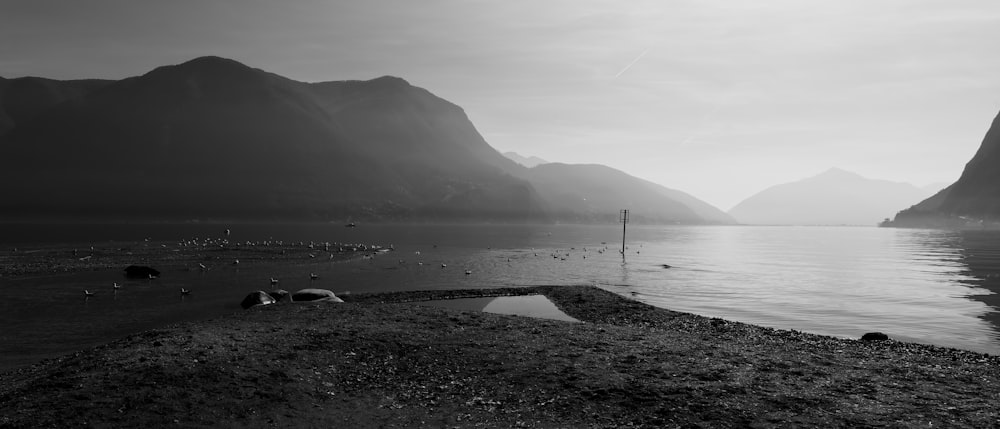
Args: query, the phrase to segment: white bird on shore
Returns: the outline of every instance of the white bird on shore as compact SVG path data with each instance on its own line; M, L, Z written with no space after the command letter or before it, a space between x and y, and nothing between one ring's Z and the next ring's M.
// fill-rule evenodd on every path
M273 287L273 285L277 285L279 282L279 280L275 278L271 277L270 279L270 283Z
M199 263L198 265L202 271L206 271L207 269L207 268L203 263Z
M446 268L447 266L446 264L442 263L441 266L441 268Z
M235 259L233 262L233 265L239 265L240 262L239 259Z
M310 273L310 280L316 280L320 277L318 275L314 273Z
M465 273L467 275L471 275L472 273L472 271L470 270L466 270Z
M190 290L188 290L182 287L180 290L181 295L188 295L190 294Z
M113 288L114 290L118 290L122 287L116 282L114 282L113 284Z
M89 297L87 298L94 296L94 293L87 290L84 290L85 297Z

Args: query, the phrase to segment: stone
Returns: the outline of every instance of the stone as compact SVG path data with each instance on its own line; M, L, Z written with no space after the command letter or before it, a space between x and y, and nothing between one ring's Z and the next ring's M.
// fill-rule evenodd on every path
M861 338L862 341L884 341L890 338L885 334L880 332L870 332L865 334Z
M255 306L273 304L277 301L273 297L264 291L259 290L248 294L242 301L240 306L244 309L248 309Z
M319 301L332 302L344 302L331 291L323 289L314 289L310 288L300 290L292 294L291 299L294 302L315 302Z
M157 277L161 274L159 271L147 266L142 266L130 265L124 269L125 275L131 278L152 278Z
M289 292L283 289L276 289L269 292L269 295L273 297L276 301L280 302L281 301L285 298L289 296Z

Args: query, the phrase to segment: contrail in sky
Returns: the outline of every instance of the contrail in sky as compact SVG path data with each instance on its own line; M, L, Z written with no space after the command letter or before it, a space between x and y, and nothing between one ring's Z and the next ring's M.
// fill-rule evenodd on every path
M614 78L618 78L620 76L628 70L636 63L648 53L649 49L646 49L614 76Z

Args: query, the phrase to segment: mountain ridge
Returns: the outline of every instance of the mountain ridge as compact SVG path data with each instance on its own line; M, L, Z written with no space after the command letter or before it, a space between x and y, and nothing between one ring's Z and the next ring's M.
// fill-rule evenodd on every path
M989 126L977 151L966 165L958 180L932 196L906 209L899 211L891 222L886 222L884 226L909 227L955 228L1000 228L1000 170L992 167L1000 164L1000 113L998 113Z
M484 140L461 107L397 77L385 76L366 81L299 82L221 57L200 57L184 63L158 67L142 75L89 86L70 97L51 102L29 119L17 121L0 136L0 188L9 198L0 202L0 216L29 219L41 216L190 219L265 219L470 220L513 222L561 221L550 213L552 205L538 194L528 169L503 156ZM676 212L649 215L653 222L705 221ZM576 185L564 182L560 186L571 189Z
M878 179L870 179L839 168L831 168L815 176L769 187L749 197L730 209L728 213L742 223L768 225L875 225L884 219L886 214L926 197L928 193L911 184Z

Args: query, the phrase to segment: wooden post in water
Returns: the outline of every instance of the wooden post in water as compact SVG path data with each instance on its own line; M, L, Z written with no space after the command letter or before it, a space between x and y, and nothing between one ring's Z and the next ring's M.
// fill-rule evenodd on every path
M622 248L621 253L624 261L625 257L625 250L626 226L628 222L629 218L629 209L620 209L620 217L619 221L623 224L623 229Z

